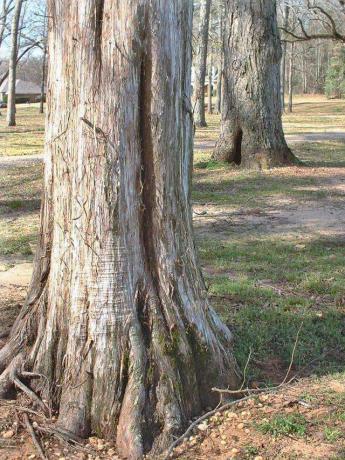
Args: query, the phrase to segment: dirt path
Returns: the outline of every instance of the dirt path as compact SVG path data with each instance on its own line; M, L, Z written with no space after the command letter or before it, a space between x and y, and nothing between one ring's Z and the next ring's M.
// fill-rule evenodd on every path
M38 162L42 160L43 160L43 154L31 154L33 155L4 156L0 156L0 168L8 166L12 166L15 164L29 162Z
M289 144L290 143L319 142L326 141L341 141L345 143L345 132L331 132L313 133L309 133L291 134L286 134L286 138ZM215 141L211 140L205 140L201 141L195 141L194 145L194 149L198 151L203 150L209 150L215 148Z
M241 233L261 235L298 235L299 239L308 238L335 238L345 240L345 168L283 168L266 173L269 180L273 175L283 180L292 177L300 179L300 185L294 186L294 191L299 194L288 196L284 193L275 194L269 197L266 203L254 208L250 206L235 207L205 203L194 207L194 223L199 236L203 235L217 239L228 238L230 233L239 228ZM229 193L236 193L236 184L233 189L225 191ZM219 180L222 172L216 171ZM206 173L212 175L212 170ZM313 181L312 186L309 180Z

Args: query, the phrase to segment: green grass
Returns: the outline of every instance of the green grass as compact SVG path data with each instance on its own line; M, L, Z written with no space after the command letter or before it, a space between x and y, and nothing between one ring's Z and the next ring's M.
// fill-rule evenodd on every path
M17 109L16 118L17 126L13 127L8 127L6 121L6 109L1 109L2 116L0 116L0 156L25 155L43 153L44 135L44 115L39 114L38 104L18 104Z
M329 428L331 427L326 427L324 430L324 435L327 442L333 443L337 441L341 438L343 434L342 433L339 429Z
M273 371L267 371L266 364L275 359L279 364L280 377L288 367L297 332L303 323L296 349L293 366L294 371L323 374L336 371L345 367L345 240L338 232L321 232L310 216L311 225L306 228L304 210L313 208L317 217L319 205L324 209L336 209L344 204L343 185L345 161L345 143L339 140L293 144L294 151L304 166L260 172L247 171L212 160L210 151L196 151L194 157L194 173L193 202L198 213L204 215L197 220L196 232L200 258L205 270L209 292L214 306L234 332L236 357L243 369L251 349L252 358L248 371L248 380L258 379L269 383ZM319 98L298 98L294 114L284 116L285 130L290 133L337 131L344 131L345 101L326 101ZM209 127L197 130L196 140L216 139L215 131L219 124L219 115L208 116ZM284 225L284 219L278 217L283 211L301 223L292 228ZM211 220L212 212L228 214L228 218Z
M298 436L303 437L306 433L306 428L307 426L305 418L301 414L295 413L297 414L285 415L278 415L274 417L268 421L263 421L257 425L259 430L265 434L269 434L275 437L282 436Z
M18 255L32 255L31 248L37 240L40 202L42 182L42 165L35 163L23 163L19 165L8 165L2 168L0 178L0 256Z

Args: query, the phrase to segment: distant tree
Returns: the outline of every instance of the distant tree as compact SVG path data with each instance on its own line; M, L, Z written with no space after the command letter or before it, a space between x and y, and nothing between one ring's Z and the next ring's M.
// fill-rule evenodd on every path
M15 3L13 16L11 28L11 47L9 63L8 82L8 99L7 120L8 126L16 126L15 104L16 92L15 94L16 78L16 73L18 53L19 24L22 10L23 0L16 0Z
M288 112L292 114L293 108L293 92L294 72L294 60L295 46L295 42L292 42L290 45L289 65L288 82Z
M223 94L221 131L214 154L214 158L252 168L266 168L274 166L291 164L295 163L295 158L286 143L282 127L281 114L280 83L280 66L281 52L280 39L277 26L276 5L275 1L269 0L263 0L259 2L252 0L226 0L226 14L224 39L223 44L224 62Z
M199 20L198 43L197 55L196 55L194 87L194 121L197 126L203 127L207 126L205 115L205 90L206 68L208 48L208 44L209 24L210 18L211 0L200 0L200 16Z
M282 109L285 110L285 89L286 67L286 61L287 47L287 43L285 39L282 43L282 49L281 70L281 101ZM289 13L290 11L288 2L284 4L283 13L283 23L285 28L287 29L289 21Z
M345 97L345 50L343 47L339 47L338 51L334 57L332 58L326 75L325 88L326 94L328 98L335 97L341 98Z
M13 9L14 0L2 0L2 1L0 9L0 50L9 33L7 32L10 14ZM0 65L2 61L0 58Z
M192 158L191 57L192 2L182 0L103 1L96 0L49 0L49 68L45 184L41 216L41 232L35 258L33 277L25 304L6 344L0 351L0 397L10 396L15 384L23 380L60 411L56 428L83 437L93 432L103 437L116 439L120 454L131 460L140 459L148 450L159 451L174 439L192 417L219 401L211 387L237 387L239 380L232 349L232 335L210 306L194 248L190 199L191 162ZM39 384L22 371L30 371L45 377Z

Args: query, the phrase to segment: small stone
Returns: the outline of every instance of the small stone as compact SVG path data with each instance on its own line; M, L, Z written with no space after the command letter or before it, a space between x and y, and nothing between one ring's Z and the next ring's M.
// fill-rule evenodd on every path
M2 436L5 440L6 439L12 438L14 435L15 434L13 430L9 430L4 432L3 431Z
M238 454L240 451L240 450L236 448L232 448L231 450L231 454L234 455Z
M263 460L263 457L259 455L257 456L256 457L255 455L254 460Z
M66 458L64 457L59 457L59 459L57 460L66 460Z
M220 444L222 445L226 445L227 444L225 440L221 440Z
M238 429L243 429L244 427L244 423L239 423L237 426Z
M33 428L38 428L38 423L35 421L34 420L32 424Z
M30 454L28 457L29 460L35 459L36 457L36 455L34 454Z
M221 438L223 440L227 440L227 436L226 435L222 435Z
M208 429L208 425L206 423L202 423L198 425L197 428L201 431L206 431Z
M245 433L248 434L250 433L250 431L247 427L247 429L245 429Z

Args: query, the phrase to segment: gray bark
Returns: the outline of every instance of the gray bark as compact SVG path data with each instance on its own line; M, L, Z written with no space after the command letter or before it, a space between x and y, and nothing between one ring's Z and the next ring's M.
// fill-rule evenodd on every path
M16 93L15 95L16 75L17 60L18 50L18 42L19 24L23 0L16 0L13 16L12 24L11 29L11 47L9 63L8 90L8 99L7 120L8 126L16 126L16 120L15 111L16 113L15 103Z
M232 352L232 335L210 306L194 248L190 200L190 184L192 160L192 117L190 93L192 3L184 0L120 0L116 2L97 0L48 0L49 36L45 186L41 217L41 233L34 266L34 272L26 303L12 330L9 341L0 352L0 395L11 395L14 374L21 378L22 368L43 374L49 383L50 392L38 384L34 387L59 410L58 426L80 436L96 433L108 439L115 439L121 455L129 459L140 459L146 451L159 452L185 427L189 420L209 405L218 404L212 386L237 387L239 378Z
M292 114L293 108L293 76L294 56L294 50L295 44L293 41L291 44L289 60L289 65L288 86L288 112Z
M209 23L211 3L211 0L200 0L200 21L199 25L198 48L196 60L195 71L194 94L194 121L197 126L203 127L207 126L205 115L205 90L204 92L206 73L206 67L208 44Z
M46 62L47 48L45 44L44 49L42 63L42 72L41 79L40 96L40 100L39 113L43 114L44 112L44 106L45 90L46 70Z
M293 164L295 158L286 143L282 127L281 114L280 85L280 66L281 52L280 39L277 27L276 2L271 0L226 0L226 7L225 31L223 44L224 52L224 71L221 133L214 154L214 158L250 168L266 168L282 165Z
M3 40L6 27L6 23L8 14L8 9L7 0L3 0L0 15L0 47L1 47Z
M216 113L219 114L221 113L221 109L222 91L222 70L220 65L218 68L217 91L216 108Z
M283 40L282 47L281 72L281 102L282 110L285 111L285 93L286 71L286 62L287 46L287 42ZM288 29L289 15L290 10L288 5L285 5L284 10L284 18L283 25L284 29Z
M212 114L213 109L212 104L213 89L212 72L212 60L210 57L210 61L208 75L208 113L211 114Z

